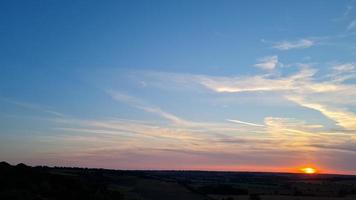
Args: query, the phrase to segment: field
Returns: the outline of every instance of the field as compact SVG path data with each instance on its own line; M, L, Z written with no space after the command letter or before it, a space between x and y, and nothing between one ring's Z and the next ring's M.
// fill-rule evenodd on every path
M315 175L277 173L220 172L196 171L134 171L76 168L52 167L31 167L21 164L14 167L2 161L0 165L0 199L32 199L36 200L55 199L89 199L148 200L270 200L356 200L356 176L313 174Z

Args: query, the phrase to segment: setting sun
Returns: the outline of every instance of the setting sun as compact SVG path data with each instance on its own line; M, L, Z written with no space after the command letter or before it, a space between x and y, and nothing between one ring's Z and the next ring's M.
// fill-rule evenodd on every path
M314 168L310 167L305 167L307 168L303 168L299 169L304 173L309 174L314 174L318 171Z

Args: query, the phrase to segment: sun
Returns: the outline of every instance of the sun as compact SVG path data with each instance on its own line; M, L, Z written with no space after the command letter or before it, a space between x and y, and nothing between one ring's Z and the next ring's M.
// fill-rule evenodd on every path
M307 174L314 174L318 171L314 168L310 167L306 167L304 168L299 169L304 173Z

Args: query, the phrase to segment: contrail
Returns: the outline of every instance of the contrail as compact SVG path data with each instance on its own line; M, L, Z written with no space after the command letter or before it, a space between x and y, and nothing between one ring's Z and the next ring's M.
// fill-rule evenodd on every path
M227 121L231 122L236 123L247 125L260 127L264 127L264 125L260 124L258 124L247 122L242 121L238 120L227 119Z

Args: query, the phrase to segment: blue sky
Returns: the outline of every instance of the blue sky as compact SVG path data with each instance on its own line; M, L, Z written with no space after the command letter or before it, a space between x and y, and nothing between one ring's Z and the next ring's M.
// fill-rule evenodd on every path
M0 158L13 163L24 162L35 165L40 164L135 169L188 169L290 171L302 166L313 165L325 171L356 174L355 150L356 142L356 88L355 84L356 72L356 1L160 1L8 1L0 3Z

